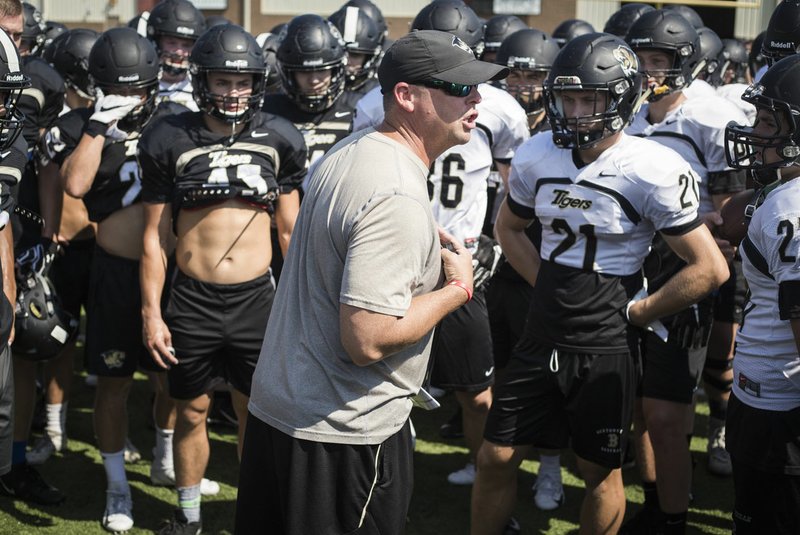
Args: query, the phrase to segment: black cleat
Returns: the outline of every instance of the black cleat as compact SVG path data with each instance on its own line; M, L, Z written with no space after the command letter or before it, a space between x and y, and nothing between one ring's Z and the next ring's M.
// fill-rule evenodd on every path
M174 512L174 517L173 519L162 524L158 532L158 535L199 535L202 531L202 522L188 522L182 510L176 509Z
M26 464L13 465L9 473L0 477L0 494L42 505L56 505L62 503L65 499L64 494L56 488L48 484L34 467Z

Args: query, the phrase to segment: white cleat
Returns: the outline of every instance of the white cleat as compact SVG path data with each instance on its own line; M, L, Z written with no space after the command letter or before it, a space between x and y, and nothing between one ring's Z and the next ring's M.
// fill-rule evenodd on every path
M470 462L463 468L448 475L448 481L450 484L464 486L471 485L474 483L476 475L476 469L474 463Z
M123 533L128 531L133 527L132 506L132 500L129 492L107 491L107 495L106 508L102 520L102 525L105 530L114 533Z
M175 486L175 476L174 467L167 467L159 466L155 463L151 465L150 476L151 482L157 486ZM219 493L220 489L219 484L215 481L204 478L201 481L201 495L206 496L213 496Z
M540 510L549 511L559 508L565 502L565 495L560 472L552 473L540 470L533 488L535 493L534 500L535 504Z

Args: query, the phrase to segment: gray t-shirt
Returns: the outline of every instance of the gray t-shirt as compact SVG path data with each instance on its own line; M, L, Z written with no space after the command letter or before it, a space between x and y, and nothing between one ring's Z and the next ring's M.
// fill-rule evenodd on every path
M420 159L406 147L370 128L343 139L317 164L298 216L254 376L249 410L253 415L290 436L311 441L352 444L379 444L402 428L413 405L410 398L418 392L426 372L433 332L415 344L372 365L361 367L354 364L342 345L339 324L339 303L399 317L404 316L413 297L434 290L439 283L441 260L437 226L431 212L426 181L428 170Z

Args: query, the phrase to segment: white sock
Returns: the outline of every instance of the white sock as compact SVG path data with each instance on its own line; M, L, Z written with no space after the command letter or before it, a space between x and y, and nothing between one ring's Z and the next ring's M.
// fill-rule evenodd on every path
M49 436L60 436L64 434L67 402L59 404L46 404L46 431Z
M108 486L108 490L123 492L129 492L129 488L124 463L124 450L120 450L119 452L111 453L100 452L106 473Z
M173 467L173 442L174 430L170 429L162 429L157 426L155 435L156 439L156 444L154 450L154 464L158 464L162 467Z
M547 471L553 473L560 474L560 455L545 455L541 454L540 457L540 471Z

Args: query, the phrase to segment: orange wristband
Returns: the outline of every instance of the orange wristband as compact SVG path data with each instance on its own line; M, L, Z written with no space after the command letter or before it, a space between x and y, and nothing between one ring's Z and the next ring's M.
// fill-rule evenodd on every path
M473 294L468 285L463 282L459 280L453 280L449 282L448 281L447 286L456 286L462 288L466 292L468 297L467 302L471 301Z

